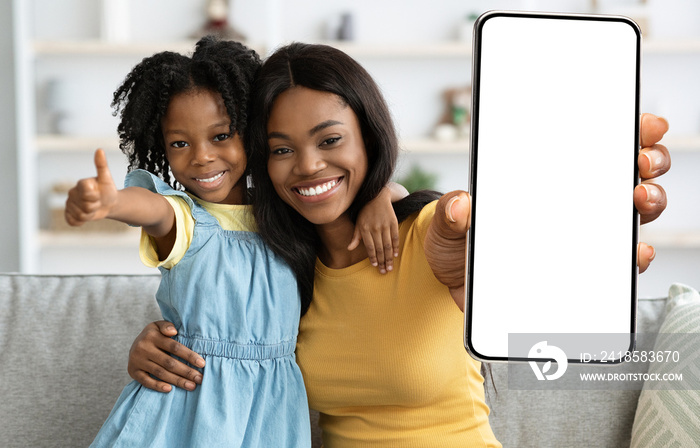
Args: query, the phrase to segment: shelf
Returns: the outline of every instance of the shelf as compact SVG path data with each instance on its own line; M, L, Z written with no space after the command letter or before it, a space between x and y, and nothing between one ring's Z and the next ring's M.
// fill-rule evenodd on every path
M36 137L35 142L36 147L39 152L94 152L96 149L101 148L108 152L119 152L119 139L115 137L84 137L48 134Z
M333 46L355 57L380 57L385 58L406 57L419 58L436 57L463 58L470 57L472 53L472 44L467 42L451 41L430 43L424 44L420 43L412 44L377 44L331 41L326 41L321 43ZM673 39L659 40L651 39L642 41L642 51L647 54L687 54L700 53L700 38L685 38L683 39Z
M194 50L196 40L185 40L173 42L135 42L113 43L94 39L92 40L58 41L39 40L33 43L34 54L45 56L51 55L132 56L145 56L166 50L187 54ZM334 41L320 41L320 43L335 47L355 57L380 58L469 58L472 53L472 43L457 41L450 41L427 43L401 44L395 43L365 43ZM700 53L700 39L689 39L645 40L642 45L643 52L647 54L687 54ZM262 55L266 54L265 45L245 44Z
M138 249L140 238L140 228L131 228L122 232L81 232L77 231L73 232L58 232L45 230L39 231L39 245L42 249L85 248L131 248Z
M470 43L454 41L440 42L423 44L419 43L413 44L381 44L359 43L335 41L325 41L320 43L332 46L354 57L383 58L400 58L404 57L413 58L469 58L472 52L472 47Z
M408 153L421 154L468 154L469 148L469 139L460 139L452 141L441 141L429 138L423 139L411 139L400 142L400 148Z
M643 225L640 230L640 235L639 240L658 248L700 249L700 231L696 230L645 230Z
M108 56L129 55L149 55L165 50L186 53L192 52L196 41L190 40L176 42L144 43L133 42L125 43L111 43L98 40L85 40L83 41L35 41L33 46L35 54L44 56L49 55L103 55ZM334 41L320 42L337 48L355 57L380 57L384 58L401 57L437 57L462 58L471 56L471 44L460 42L440 42L424 44L369 44ZM255 50L262 56L267 52L263 45L246 44L251 48Z
M664 137L659 143L667 147L671 153L676 152L700 152L700 135L687 135L685 136L674 136Z
M121 55L147 55L166 50L186 53L193 51L194 47L195 41L186 41L162 43L138 43L134 42L122 43L111 43L98 40L83 40L79 41L35 41L33 46L35 55L104 55L108 56Z
M649 54L685 54L700 53L700 39L696 38L687 38L683 39L672 39L656 40L654 39L644 40L642 46L643 52Z
M114 43L97 40L63 41L46 41L40 40L33 43L34 54L43 56L54 55L60 56L77 55L102 56L147 56L164 51L172 51L184 54L192 53L197 40L186 40L171 42L134 42ZM250 48L262 55L265 51L261 45L245 44Z
M446 154L467 154L469 150L469 139L463 139L444 142L429 138L422 139L411 139L401 142L401 148L409 153L421 154L423 153ZM700 152L700 135L687 135L685 136L678 136L664 137L660 143L667 147L672 153L677 152Z

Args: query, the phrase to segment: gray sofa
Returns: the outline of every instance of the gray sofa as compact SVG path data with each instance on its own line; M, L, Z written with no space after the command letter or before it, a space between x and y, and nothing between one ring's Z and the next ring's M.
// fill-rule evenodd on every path
M0 274L0 382L3 392L0 402L0 447L79 447L89 445L123 387L129 380L126 370L128 351L132 341L145 324L161 317L153 297L159 281L158 275L133 276L100 275L43 276ZM557 391L509 390L507 365L493 364L493 382L487 385L493 430L506 447L625 447L630 445L630 437L639 391ZM639 332L656 332L663 318L665 298L639 301Z

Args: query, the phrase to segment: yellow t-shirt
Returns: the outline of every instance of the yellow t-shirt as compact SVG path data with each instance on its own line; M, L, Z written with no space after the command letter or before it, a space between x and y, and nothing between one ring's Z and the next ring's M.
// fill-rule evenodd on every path
M366 260L344 269L330 269L317 260L313 303L301 320L297 346L297 361L302 371L311 408L321 412L320 425L324 431L324 448L365 447L441 447L500 447L489 425L480 365L467 354L463 346L463 314L454 302L446 287L435 278L424 255L423 242L435 209L435 201L400 225L401 248L392 272L383 276Z
M152 237L143 231L141 232L140 249L140 256L143 263L149 267L161 267L170 269L182 259L190 245L193 235L195 222L188 204L183 198L176 196L164 196L175 212L176 232L176 239L169 255L163 260L159 260L156 250L156 244ZM223 230L232 230L256 232L257 228L252 212L252 205L235 205L211 203L191 195L188 195L199 204L218 221Z

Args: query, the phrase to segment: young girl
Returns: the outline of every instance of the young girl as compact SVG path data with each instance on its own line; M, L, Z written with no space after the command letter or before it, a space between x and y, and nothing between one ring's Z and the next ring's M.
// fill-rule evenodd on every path
M95 152L96 178L83 179L70 191L66 206L66 219L71 226L107 217L143 228L140 253L145 264L159 267L163 278L156 296L164 318L176 324L178 342L205 356L196 366L202 373L205 362L207 373L194 393L175 388L170 394L157 393L132 382L124 390L96 438L92 446L237 446L302 447L310 445L309 411L303 382L294 354L300 314L300 299L295 274L284 261L272 253L258 236L250 206L246 204L246 167L248 155L242 139L248 122L247 105L253 79L260 66L259 56L239 43L202 39L191 58L170 52L156 54L137 65L114 94L113 107L121 109L120 146L130 159L125 189L116 189L102 150Z

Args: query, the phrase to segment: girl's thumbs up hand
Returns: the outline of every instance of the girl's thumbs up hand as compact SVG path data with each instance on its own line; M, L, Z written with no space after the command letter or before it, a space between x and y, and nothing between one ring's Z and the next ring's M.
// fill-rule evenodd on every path
M106 218L116 203L117 199L117 190L107 163L105 154L102 149L98 149L95 154L95 165L97 173L97 177L82 179L69 191L65 209L65 219L70 226L79 226L87 222Z

